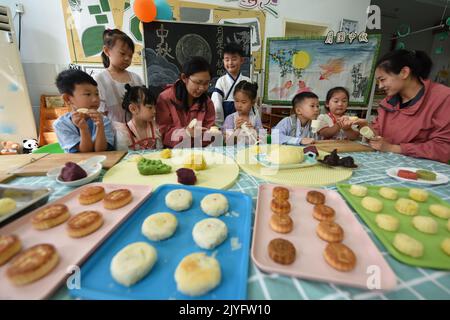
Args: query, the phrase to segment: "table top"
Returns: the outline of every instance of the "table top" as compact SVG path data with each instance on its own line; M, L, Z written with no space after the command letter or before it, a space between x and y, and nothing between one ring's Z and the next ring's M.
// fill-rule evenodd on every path
M357 218L376 245L380 250L397 277L397 287L389 292L381 292L348 287L335 284L301 279L274 274L268 274L261 271L250 261L248 281L248 299L284 299L289 300L308 299L340 300L357 299L450 299L450 272L438 270L413 267L400 262L391 256L366 225L352 209ZM347 182L353 184L368 184L390 186L402 186L411 187L415 185L393 179L386 175L385 170L392 167L418 167L439 172L450 177L450 166L433 161L408 157L402 155L389 153L373 152L369 153L354 153L341 155L351 155L359 166ZM48 201L52 201L74 190L58 184L44 176L39 177L22 177L14 179L10 184L15 185L40 186L48 186L54 189ZM265 181L249 175L241 170L237 182L228 190L246 193L253 198L253 215L254 213L259 184L265 183ZM433 193L450 203L450 188L448 184L433 186L419 186ZM235 147L206 148L212 151L224 153L234 159L237 151ZM66 287L62 286L51 299L71 299ZM336 190L336 186L330 186L323 189ZM130 152L129 156L137 152ZM100 182L104 171L99 179Z

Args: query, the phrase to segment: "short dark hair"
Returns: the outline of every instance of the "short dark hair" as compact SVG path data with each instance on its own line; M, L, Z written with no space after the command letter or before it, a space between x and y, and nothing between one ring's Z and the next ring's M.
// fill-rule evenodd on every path
M72 95L75 89L75 85L82 84L89 84L97 86L97 82L87 73L77 69L69 69L63 71L59 73L56 79L56 85L58 89L61 94L67 94Z
M103 45L110 49L113 48L117 41L119 40L125 43L130 49L134 54L135 48L135 46L133 40L125 33L118 29L106 29L103 33ZM105 68L109 68L110 62L109 57L102 51L101 55L103 64Z
M131 86L130 84L126 84L125 87L126 90L123 98L122 107L125 111L126 116L131 114L129 107L132 102L138 105L144 104L145 105L156 105L156 98L154 94L145 86ZM127 121L127 116L126 119Z
M410 68L413 76L417 78L427 79L430 73L432 66L432 61L427 54L423 51L413 50L399 49L390 52L386 54L381 58L377 62L376 67L382 69L388 73L399 74L402 68L406 66Z
M327 105L335 93L340 92L344 92L347 98L348 101L350 97L348 90L346 88L340 86L334 87L327 91L325 108L329 110L329 108Z
M244 52L241 46L240 46L236 43L232 43L234 42L226 44L223 50L223 54L236 54L240 56L240 57L244 57Z
M234 93L235 94L240 91L245 92L251 100L255 100L257 96L258 84L256 83L249 82L245 80L242 80L237 84L235 88Z
M295 108L295 106L299 103L303 102L306 99L310 98L319 99L317 95L314 93L309 91L306 91L296 94L292 100L292 107Z

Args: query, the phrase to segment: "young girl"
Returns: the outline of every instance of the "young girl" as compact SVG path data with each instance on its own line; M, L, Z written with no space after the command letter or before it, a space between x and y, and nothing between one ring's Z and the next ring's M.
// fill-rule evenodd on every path
M345 139L356 140L359 136L359 132L353 129L357 126L362 127L368 124L364 119L352 119L345 115L348 106L349 96L349 92L343 87L335 87L327 91L325 108L329 111L325 114L321 114L318 118L319 122L318 134L325 139L335 139L340 140Z
M95 76L95 80L97 81L100 95L101 103L99 111L104 112L111 121L125 122L125 112L122 106L122 98L124 94L124 84L129 84L133 86L145 85L137 74L125 70L130 66L135 47L132 39L123 32L117 29L109 30L104 30L103 37L103 41L104 45L102 55L103 66L107 69Z
M260 118L254 107L256 101L258 85L244 80L237 84L234 90L234 102L236 110L237 111L227 116L224 122L222 129L226 136L227 141L231 138L237 137L237 143L254 144L257 142L257 131L262 128L262 123Z
M314 142L313 138L314 134L311 128L311 121L317 119L320 112L318 96L311 92L305 91L295 95L292 101L292 105L291 116L281 120L272 131L272 143L276 142L278 134L280 144L300 145L301 144L306 145Z
M214 105L207 93L211 78L210 64L202 57L193 57L183 64L182 71L180 78L172 85L167 86L161 93L158 98L156 106L157 111L156 120L159 126L163 139L164 146L171 148L177 146L190 147L194 146L195 138L200 138L202 146L206 146L212 142L203 135L203 131L208 130L214 125L215 119L215 110Z
M116 150L135 150L162 149L161 137L155 121L155 108L156 100L152 93L144 86L137 86L131 87L128 83L125 86L126 91L123 100L122 106L125 112L126 123L117 122L113 122L116 133Z

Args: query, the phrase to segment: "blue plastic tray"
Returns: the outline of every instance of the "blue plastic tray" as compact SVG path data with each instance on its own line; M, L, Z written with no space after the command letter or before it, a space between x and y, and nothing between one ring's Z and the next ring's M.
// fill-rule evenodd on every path
M246 299L249 258L252 214L252 202L250 196L240 193L207 188L177 185L164 185L159 187L113 235L103 243L81 268L81 289L69 289L71 296L89 299L194 299L177 291L174 275L175 269L183 257L191 253L203 251L210 255L215 254L221 266L222 280L218 287L204 295L195 299ZM110 264L114 255L128 244L138 241L146 241L156 248L158 255L158 260L149 274L139 282L129 288L121 285L112 278L110 271ZM198 247L192 237L192 229L196 222L210 217L203 213L200 207L200 203L203 197L211 193L220 193L226 196L229 202L229 212L218 218L226 223L228 230L228 238L219 246L211 250L205 250ZM143 221L150 215L159 212L169 212L174 213L178 220L178 227L175 233L171 238L161 241L151 241L142 235L141 228ZM188 211L176 212L166 207L165 202L166 194L175 189L186 189L192 192L193 198L193 205ZM231 244L231 238L237 238L241 245L240 249L233 248Z

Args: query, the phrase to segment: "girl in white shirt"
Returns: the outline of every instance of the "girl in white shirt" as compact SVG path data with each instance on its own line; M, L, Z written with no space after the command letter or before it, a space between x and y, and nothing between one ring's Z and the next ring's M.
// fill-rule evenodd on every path
M137 74L126 70L130 66L135 49L134 44L131 38L123 32L117 29L106 29L103 34L103 48L102 57L103 65L107 69L95 76L98 86L101 101L99 111L104 113L111 121L121 122L125 123L125 112L122 106L122 100L125 92L124 85L129 84L132 86L141 86L145 84Z

